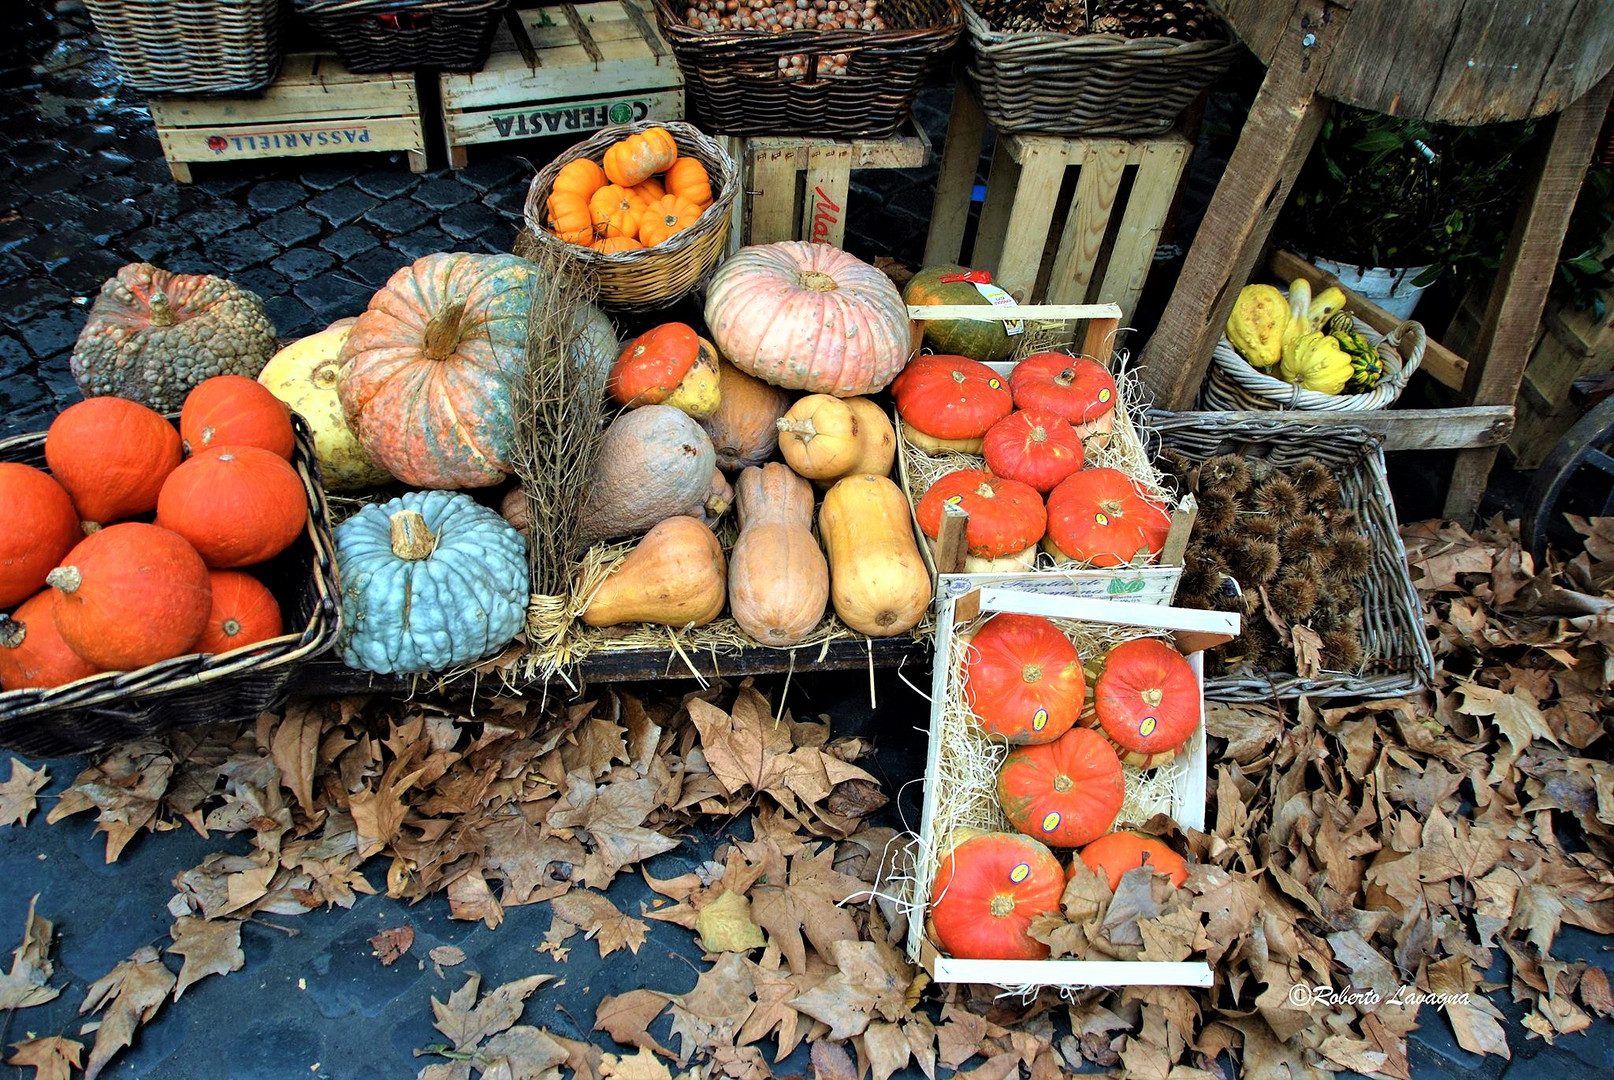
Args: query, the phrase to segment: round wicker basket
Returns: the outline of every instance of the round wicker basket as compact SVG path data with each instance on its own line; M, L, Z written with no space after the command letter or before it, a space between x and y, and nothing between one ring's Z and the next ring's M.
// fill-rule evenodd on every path
M1241 357L1224 334L1213 351L1211 366L1200 394L1199 407L1204 410L1252 410L1369 411L1387 408L1397 400L1422 360L1426 347L1426 334L1420 322L1404 321L1387 335L1379 335L1360 319L1353 319L1357 331L1374 344L1385 364L1385 374L1377 386L1366 393L1334 395L1308 390L1257 370Z
M598 285L598 303L616 311L641 312L668 306L692 291L714 270L727 245L732 204L739 191L739 171L720 143L686 123L644 121L604 128L588 139L568 149L538 172L529 189L524 211L526 227L517 246L518 254L523 243L566 247ZM695 224L653 247L605 255L561 240L546 229L546 204L556 176L566 163L586 156L598 162L613 143L653 127L663 127L674 137L680 157L694 157L706 168L715 196Z

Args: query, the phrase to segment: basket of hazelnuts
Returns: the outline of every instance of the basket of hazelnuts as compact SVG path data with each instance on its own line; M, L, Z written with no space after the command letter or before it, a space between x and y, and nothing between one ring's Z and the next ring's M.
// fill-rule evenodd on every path
M705 129L731 135L815 135L839 137L884 137L894 133L908 115L925 78L962 36L963 16L958 0L654 0L658 20L682 70L691 109Z

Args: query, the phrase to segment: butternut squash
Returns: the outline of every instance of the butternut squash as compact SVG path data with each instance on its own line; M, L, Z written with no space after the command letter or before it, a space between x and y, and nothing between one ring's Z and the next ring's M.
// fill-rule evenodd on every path
M708 527L692 516L674 516L657 523L609 576L592 597L581 619L593 628L640 622L680 627L710 623L723 611L726 595L726 565L720 543Z
M714 445L718 467L730 473L761 464L771 457L778 445L779 433L777 423L791 405L789 394L742 371L726 360L719 360L719 403L716 411L700 422Z
M786 461L798 474L811 479L833 479L845 476L860 457L862 448L859 437L860 423L858 416L845 400L824 394L813 394L801 398L777 421L780 449Z
M851 407L859 422L859 455L847 475L866 473L881 476L889 476L895 458L896 446L895 430L890 419L879 405L864 396L842 399Z
M736 484L736 509L741 532L731 551L729 582L729 606L734 619L745 632L764 644L778 646L795 644L806 638L822 619L828 600L830 581L828 564L811 531L814 495L808 482L781 463L745 468Z
M867 473L844 477L825 495L819 517L820 533L824 540L831 571L832 599L836 613L847 626L869 636L892 636L910 630L923 618L932 598L930 577L915 543L907 501L897 486L887 478Z

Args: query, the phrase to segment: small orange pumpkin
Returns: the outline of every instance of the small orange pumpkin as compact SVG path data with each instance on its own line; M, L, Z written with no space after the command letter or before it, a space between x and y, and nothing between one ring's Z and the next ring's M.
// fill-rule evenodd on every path
M212 592L211 609L204 632L193 648L197 653L221 653L279 636L284 631L281 610L270 590L251 574L234 570L212 570L209 575Z
M70 496L81 521L104 524L152 511L165 479L182 461L180 433L158 413L132 401L103 395L74 404L57 416L46 433L45 454L49 470Z
M212 447L245 445L261 447L290 461L295 443L289 408L263 385L244 376L227 374L208 378L194 388L186 398L181 413L180 432L186 448L193 454Z
M638 195L647 204L660 201L668 193L665 186L659 178L652 177L645 180L629 189Z
M1041 496L1029 485L1016 480L1002 478L977 469L960 469L938 478L925 493L916 509L916 518L923 532L932 539L938 539L945 506L956 505L969 514L966 539L969 554L978 558L994 559L1022 552L1035 547L1046 531L1046 514Z
M599 164L588 158L581 158L567 163L558 172L552 187L552 193L566 193L578 195L587 199L607 183L605 173Z
M597 240L589 246L595 251L604 254L611 254L642 249L643 245L636 238L621 236L608 236Z
M1079 858L1089 869L1106 877L1112 892L1116 889L1125 873L1146 864L1157 874L1168 875L1174 886L1181 886L1188 878L1188 866L1183 858L1157 838L1122 830L1102 836L1082 848ZM1074 876L1074 862L1066 878Z
M999 804L1010 823L1021 832L1051 846L1064 848L1081 847L1110 830L1125 801L1125 783L1121 762L1111 744L1099 733L1084 727L1074 727L1052 743L1019 747L1010 751L999 773L997 789Z
M716 411L720 401L720 378L717 352L712 344L684 323L666 323L645 332L627 346L612 366L606 389L613 400L630 408L656 404L670 405L697 419L703 419Z
M660 201L647 205L641 221L639 240L648 247L657 245L695 224L703 212L701 208L688 200L673 194L669 194Z
M603 238L626 237L636 239L645 206L644 200L630 189L623 188L613 184L598 189L589 199L589 206L596 233Z
M942 859L930 894L930 918L938 943L951 957L968 959L1039 960L1049 957L1050 948L1029 935L1030 924L1041 914L1058 911L1065 884L1062 866L1046 846L1027 836L1005 833L975 833L952 847Z
M667 171L664 178L667 193L677 195L703 207L711 204L713 197L708 173L701 161L690 157L680 157Z
M1067 420L1057 414L1040 410L1021 410L1013 413L994 424L983 437L983 453L988 467L995 475L1023 482L1042 493L1048 493L1063 480L1083 467L1084 451L1082 440Z
M640 133L628 136L609 147L603 157L603 171L611 183L623 187L631 187L672 167L678 157L677 143L669 131L661 127L651 127Z
M980 451L985 432L1013 410L1013 400L1006 382L989 366L965 357L950 355L927 355L913 358L890 385L898 410L908 430L909 439L929 453L951 448L972 454Z
M42 689L59 686L98 673L100 669L75 653L61 636L52 613L52 591L48 588L27 600L9 617L0 616L0 691L34 688Z
M24 463L0 462L0 528L0 607L8 607L36 594L44 585L46 575L83 536L78 515L66 490L47 473Z
M1048 542L1058 556L1100 567L1126 566L1141 553L1152 560L1163 547L1171 525L1169 513L1124 472L1109 468L1088 468L1072 474L1056 486L1047 498Z
M1156 638L1137 638L1110 649L1095 685L1094 700L1097 718L1105 734L1119 747L1124 762L1146 768L1169 762L1180 752L1199 726L1201 709L1200 689L1189 662L1172 646Z
M158 498L157 523L187 539L211 568L234 568L262 562L284 550L302 533L308 514L304 489L296 471L280 457L256 447L223 447L195 455L171 474Z
M595 237L595 224L588 198L577 193L556 191L550 195L547 204L549 222L558 237L568 242L580 244L590 243Z
M971 638L962 667L965 700L982 731L1016 746L1051 742L1072 728L1080 717L1086 693L1086 675L1074 644L1049 620L1039 616L1004 613L993 615Z

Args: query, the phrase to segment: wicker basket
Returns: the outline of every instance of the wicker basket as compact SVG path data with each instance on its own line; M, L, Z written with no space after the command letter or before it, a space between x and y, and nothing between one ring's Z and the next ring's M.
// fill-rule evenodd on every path
M524 212L526 226L516 244L517 255L528 245L549 246L562 245L577 258L598 286L598 303L617 311L633 313L666 307L688 294L711 274L727 247L731 208L739 190L739 171L720 143L686 123L646 121L604 128L587 140L568 149L538 172L529 189ZM713 201L694 225L651 247L606 255L559 239L546 228L546 206L556 175L568 162L586 157L600 162L609 146L622 139L653 127L662 127L674 137L680 157L694 157L704 165L714 192Z
M260 90L272 83L280 67L281 0L86 0L87 9L115 64L130 89L147 94L216 93Z
M1425 633L1420 597L1412 582L1387 481L1385 462L1378 436L1354 426L1307 425L1300 419L1236 419L1221 413L1176 413L1151 411L1144 432L1153 445L1173 448L1197 463L1224 452L1263 458L1284 469L1309 456L1331 467L1346 507L1358 513L1371 547L1370 570L1362 583L1364 622L1361 634L1365 663L1359 672L1325 672L1306 679L1289 673L1245 672L1206 678L1206 698L1228 701L1259 702L1293 698L1394 697L1416 693L1432 680L1434 661Z
M654 0L658 21L683 73L688 100L696 117L709 129L729 135L799 135L884 138L894 133L906 118L927 75L952 48L962 34L962 15L958 0L881 0L880 13L889 30L798 30L772 34L764 30L705 31L687 26L680 15L683 5L667 0ZM816 74L818 56L847 54L846 75ZM807 56L807 76L799 78L781 77L781 64L798 54Z
M204 723L249 720L284 703L290 681L305 663L334 646L339 628L340 598L330 520L315 461L312 437L301 417L293 416L297 442L292 462L304 486L310 515L303 535L283 553L251 570L273 592L289 624L300 630L226 653L182 656L130 672L100 674L55 688L0 692L0 748L38 756L81 754L110 745ZM43 432L0 441L0 460L44 467Z
M487 60L500 19L510 5L510 0L291 0L295 11L334 46L344 66L356 73L406 71L423 67L452 72L479 72Z
M1230 67L1242 47L1230 38L1188 42L1162 38L1129 39L1110 34L1078 35L1049 32L994 31L965 1L963 5L969 52L963 69L988 119L997 130L1065 136L1134 136L1167 132L1196 97Z
M1426 350L1427 338L1422 324L1412 321L1402 322L1390 334L1381 336L1359 318L1354 320L1356 330L1375 346L1385 365L1385 373L1378 385L1366 393L1333 395L1305 389L1255 369L1237 353L1225 334L1213 351L1212 362L1200 394L1199 408L1209 410L1272 410L1367 411L1387 408L1396 401L1419 366Z

